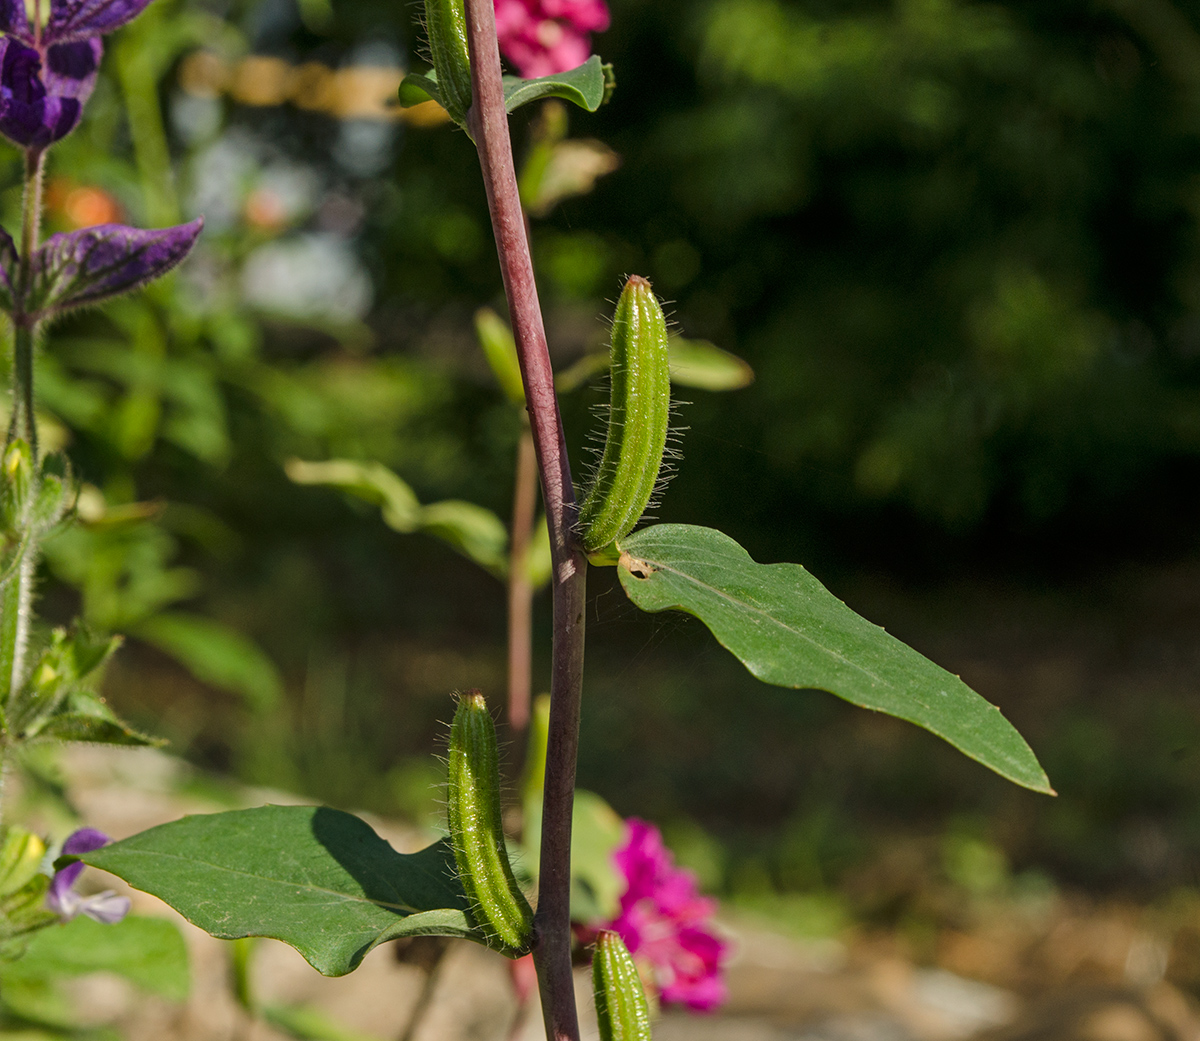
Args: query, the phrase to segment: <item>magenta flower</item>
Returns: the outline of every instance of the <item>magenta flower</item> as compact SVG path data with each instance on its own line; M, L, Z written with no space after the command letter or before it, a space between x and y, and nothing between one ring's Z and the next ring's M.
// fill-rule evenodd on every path
M689 871L676 867L658 829L645 821L630 817L626 842L614 852L614 861L626 880L627 888L621 899L619 915L605 927L618 932L637 961L652 964L660 996L663 1003L684 1005L696 1011L711 1011L727 998L721 970L730 948L713 930L710 920L716 908L716 901L699 895L694 877Z
M0 42L0 132L21 146L41 150L65 136L79 123L83 107L94 88L102 50L100 34L112 31L132 19L146 7L150 0L50 0L46 24L30 24L23 0L0 0L0 31L7 35ZM48 0L39 0L39 11Z
M524 78L534 78L570 70L586 62L590 54L590 34L608 29L610 16L605 0L494 0L500 51Z
M131 904L129 899L110 890L86 897L75 892L73 887L84 867L83 863L76 861L54 873L45 904L65 922L81 914L105 924L113 924L122 920L130 910ZM76 856L101 848L111 840L103 833L89 827L72 832L63 845L62 854Z

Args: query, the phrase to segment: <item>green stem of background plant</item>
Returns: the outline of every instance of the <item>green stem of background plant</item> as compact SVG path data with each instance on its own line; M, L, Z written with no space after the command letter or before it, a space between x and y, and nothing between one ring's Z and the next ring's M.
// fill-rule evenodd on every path
M551 706L545 782L534 956L546 1029L550 1041L580 1041L571 964L570 896L570 844L583 667L586 561L574 534L578 512L512 155L492 0L465 0L474 100L467 119L478 151L521 370L549 528L552 562L553 628Z
M38 246L42 204L42 192L45 150L28 149L25 156L22 226L15 307L12 319L14 334L12 415L9 432L9 440L19 436L29 443L36 471L38 456L38 445L34 404L34 380L33 363L35 336L34 323L24 315L22 305L31 275L32 258Z
M32 273L32 258L38 246L42 206L42 192L45 150L27 149L25 156L22 230L13 316L12 411L8 441L20 438L29 445L33 474L38 472L38 442L34 401L34 356L36 333L35 323L25 315L22 305ZM15 571L0 593L0 701L6 718L23 681L30 628L37 555L36 541L26 530ZM0 792L3 784L4 761L0 757Z
M533 587L529 574L529 552L535 520L537 500L537 459L531 433L527 421L523 427L518 445L511 528L508 582L508 720L514 731L525 731L529 721L532 687L531 665L532 613Z

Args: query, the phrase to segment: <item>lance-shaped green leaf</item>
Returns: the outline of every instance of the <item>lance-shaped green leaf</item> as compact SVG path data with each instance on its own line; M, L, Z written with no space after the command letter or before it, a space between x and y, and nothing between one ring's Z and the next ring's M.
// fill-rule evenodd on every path
M650 613L674 608L695 615L757 678L782 687L823 689L852 703L916 723L944 739L975 760L1020 785L1051 794L1049 781L1027 743L998 710L956 677L849 609L799 564L757 564L739 544L716 529L670 524L649 527L622 540L619 573L623 588L637 606Z
M23 307L27 314L40 318L95 304L140 287L165 274L182 261L194 245L203 225L203 218L198 218L190 223L165 229L145 230L114 224L106 224L51 236L33 256L30 286Z
M704 340L690 340L679 337L672 337L669 342L669 362L671 381L675 384L714 392L741 389L754 381L754 370L743 359Z
M349 973L377 944L403 936L444 935L485 941L468 923L466 898L456 878L455 857L444 840L413 854L399 854L358 817L328 808L267 806L262 808L188 817L146 831L78 858L162 899L196 925L220 939L269 936L294 946L316 970L332 977Z
M154 645L183 663L191 673L203 682L241 696L249 708L257 712L265 712L275 707L283 696L283 683L275 664L253 640L216 620L185 612L166 612L157 614L139 624L133 631L134 635Z
M166 742L138 732L117 717L99 695L85 689L76 689L67 693L53 713L30 725L23 735L26 740L56 740L134 746L159 746Z
M288 475L295 483L328 485L380 506L384 521L395 530L406 534L419 531L437 537L496 576L503 578L507 569L507 529L496 515L483 507L462 500L445 500L422 506L410 486L392 471L380 464L345 460L314 462L292 459L284 465Z
M523 382L514 337L508 324L494 310L484 307L476 311L474 323L477 337L493 373L509 401L523 406L525 401Z

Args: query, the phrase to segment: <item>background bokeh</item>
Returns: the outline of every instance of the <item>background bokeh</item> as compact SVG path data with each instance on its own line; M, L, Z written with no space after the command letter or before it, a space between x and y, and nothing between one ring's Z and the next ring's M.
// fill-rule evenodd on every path
M613 28L594 43L618 77L610 105L568 117L585 184L618 155L620 166L533 220L533 241L554 358L565 367L604 342L604 316L626 272L650 276L681 331L740 354L758 374L753 386L721 396L689 389L679 410L683 456L657 516L726 529L760 560L800 560L854 607L973 683L1026 733L1060 793L1055 801L1010 788L920 731L854 711L827 695L760 686L687 618L638 615L604 571L592 579L581 781L625 813L653 817L711 890L820 932L852 916L920 931L974 893L1030 898L1062 886L1157 896L1195 885L1200 839L1200 644L1200 4L1187 0L1008 0L613 0ZM520 423L490 374L472 329L477 307L503 305L482 189L469 140L430 112L391 106L402 69L423 67L416 6L363 0L159 0L113 40L85 124L52 154L48 186L51 231L118 218L157 227L203 212L207 230L186 267L144 294L62 322L50 333L38 370L49 440L66 448L84 485L78 525L48 545L42 613L129 634L105 687L121 712L202 766L343 805L425 817L436 812L437 748L455 687L503 690L504 587L439 541L388 529L375 507L287 479L288 458L383 462L427 500L466 499L508 516ZM581 469L600 383L565 398L569 440ZM11 229L19 206L19 158L7 150L0 210ZM535 676L545 683L549 605L538 601ZM516 145L528 150L541 115L527 108L513 118Z

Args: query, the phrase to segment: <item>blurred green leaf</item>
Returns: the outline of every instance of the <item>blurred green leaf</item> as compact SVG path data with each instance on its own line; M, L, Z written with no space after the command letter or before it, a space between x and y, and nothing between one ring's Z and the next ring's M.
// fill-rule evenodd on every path
M473 503L457 500L446 500L422 507L420 513L420 527L422 531L440 538L471 560L501 579L507 572L507 556L508 532L502 521L492 512Z
M524 405L524 390L514 338L508 324L493 310L487 307L478 309L475 315L475 330L482 348L494 375L508 399L515 404Z
M421 507L416 495L407 483L386 467L378 463L366 463L350 460L333 460L322 462L310 462L291 458L285 465L285 472L292 481L299 484L332 486L380 507L386 524L400 533L411 533L419 528Z
M690 340L672 336L669 342L671 382L675 384L710 391L724 391L741 389L754 381L754 370L742 359L704 340Z
M131 915L114 924L98 923L81 914L63 925L41 931L30 941L25 955L21 961L0 971L0 993L10 978L74 976L101 971L111 972L124 977L144 991L175 1001L186 1000L190 987L189 959L185 942L178 927L166 919Z
M1052 793L1048 779L1027 743L998 710L952 675L849 609L797 564L759 565L732 539L717 530L673 523L645 528L623 540L619 575L624 590L640 609L651 612L676 609L695 615L757 678L779 686L826 690L852 703L916 723L1013 782L1039 792Z
M275 1028L301 1041L381 1041L377 1037L349 1029L334 1021L325 1013L313 1007L290 1005L273 1005L262 1008L261 1013L264 1019Z
M571 913L572 920L588 923L610 920L615 916L624 885L611 856L626 834L624 821L601 797L589 791L576 789L573 807L571 865L572 876ZM549 726L550 695L539 695L533 702L527 741L525 776L523 780L523 831L519 867L534 881L539 868L543 789Z
M221 939L266 935L294 946L316 970L333 977L355 969L369 950L383 942L403 936L446 935L484 941L470 927L450 848L442 841L413 854L399 855L361 819L329 808L268 806L255 809L187 817L143 832L79 858L163 899L190 921Z
M179 660L200 680L243 697L250 708L257 712L265 712L278 704L283 692L282 681L274 664L253 641L220 622L197 615L173 612L158 614L144 621L130 632Z
M613 853L623 840L625 833L624 821L598 794L582 789L576 789L573 808L571 852L571 918L576 922L593 923L611 920L616 914L624 883L612 859ZM542 800L539 792L528 795L523 806L525 827L521 848L523 857L522 868L537 877L540 852Z
M405 534L420 531L440 539L499 578L506 574L508 534L504 524L494 513L473 503L459 500L446 500L422 506L409 486L392 471L378 463L363 463L350 460L334 460L326 462L307 462L293 458L284 465L288 476L297 483L333 486L381 507L384 521L395 530Z
M43 929L31 938L21 959L0 965L0 1000L6 1009L34 1022L71 1030L83 1019L60 985L66 979L95 972L108 972L122 976L144 991L176 1002L186 999L191 983L187 949L177 926L162 919L130 916L115 924L100 924L80 915L68 923Z
M541 515L535 524L527 552L526 569L529 581L535 592L549 583L552 573L552 560L548 524L545 516Z

